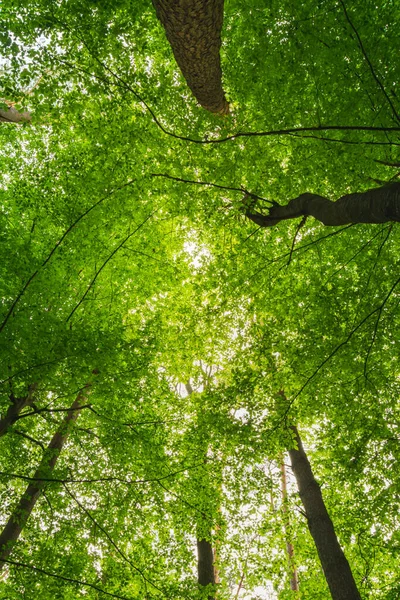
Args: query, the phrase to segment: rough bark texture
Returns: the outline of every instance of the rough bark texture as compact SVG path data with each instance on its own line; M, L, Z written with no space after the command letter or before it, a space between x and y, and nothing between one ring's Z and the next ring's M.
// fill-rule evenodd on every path
M0 122L12 123L17 124L27 122L31 122L31 114L28 112L20 112L15 109L12 105L9 109L0 109Z
M206 109L214 113L225 114L229 112L229 106L225 98L222 86L222 76L220 62L221 32L223 19L224 0L152 0L158 17L163 26L179 67L197 101Z
M12 550L32 512L44 486L46 485L46 478L51 477L52 472L62 449L68 437L71 428L71 424L76 421L80 413L80 408L86 399L89 392L90 383L85 390L78 395L60 426L50 442L40 464L33 477L33 482L29 484L12 514L0 535L0 573L6 563L2 562L8 558Z
M383 223L391 221L400 221L400 182L368 190L364 192L345 195L333 202L326 198L315 194L305 193L294 199L290 200L286 206L274 205L270 208L267 216L257 212L253 213L250 208L245 213L247 217L262 227L271 227L283 220L293 219L303 216L311 216L328 226L337 226L355 223Z
M0 437L4 435L10 427L18 420L20 412L26 407L32 403L33 399L33 395L38 386L34 384L29 387L28 393L26 396L18 398L12 397L11 399L11 403L4 417L0 419Z
M356 585L348 562L340 546L331 520L324 503L319 485L315 479L296 427L290 427L294 433L297 447L289 450L293 472L296 478L300 496L306 513L308 526L316 546L319 557L330 591L333 600L362 600Z

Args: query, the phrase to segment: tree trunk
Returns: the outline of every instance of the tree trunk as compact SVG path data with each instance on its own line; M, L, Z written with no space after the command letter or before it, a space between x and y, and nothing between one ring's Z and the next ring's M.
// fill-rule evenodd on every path
M197 553L198 559L197 563L198 567L198 584L203 587L204 587L210 584L215 586L216 580L216 571L214 563L214 551L210 541L211 537L211 528L207 522L206 514L203 514L198 518L196 535L197 539ZM194 393L194 391L189 380L189 382L184 385L189 396ZM204 462L206 463L207 446L201 450L204 455ZM208 600L215 600L215 595L212 593L208 595ZM205 486L208 482L206 477Z
M292 200L285 206L274 204L266 215L257 212L252 213L250 208L246 210L246 216L261 227L272 227L281 221L306 216L311 216L328 226L336 226L359 223L383 223L391 221L400 221L400 183L396 182L388 185L368 190L364 192L345 195L333 202L326 198L312 193L305 193Z
M225 114L229 112L229 106L225 98L222 86L222 76L220 62L221 32L223 20L224 0L152 0L158 17L164 28L178 65L189 87L197 100L203 108L214 113Z
M46 484L46 479L50 477L62 449L68 437L73 422L75 422L79 415L81 406L87 398L91 384L87 384L84 391L80 392L68 412L49 444L40 464L33 477L33 482L28 486L0 535L0 573L3 568L5 563L11 552L36 504L42 490Z
M297 447L289 450L293 472L296 478L300 496L306 513L309 530L316 546L319 557L330 591L333 600L362 600L355 582L348 562L340 546L331 520L324 503L319 485L315 479L296 427L292 426L291 429L294 433Z
M198 565L198 582L200 586L215 585L214 555L211 543L205 539L197 539ZM208 600L214 600L214 593L208 596Z
M20 123L31 122L31 114L28 112L20 112L16 110L13 106L9 106L11 107L7 109L0 109L0 122L13 123L18 124Z
M7 411L6 415L0 419L0 438L6 433L10 426L14 424L18 419L20 413L23 409L31 404L33 400L33 395L37 388L37 384L32 384L34 385L29 386L28 392L26 396L20 398L16 398L12 397L11 400L12 402Z
M286 470L283 455L280 462L281 478L282 509L284 520L284 525L286 541L286 547L290 576L290 590L297 592L299 591L298 575L296 565L294 559L294 548L290 538L290 526L287 502L287 483Z

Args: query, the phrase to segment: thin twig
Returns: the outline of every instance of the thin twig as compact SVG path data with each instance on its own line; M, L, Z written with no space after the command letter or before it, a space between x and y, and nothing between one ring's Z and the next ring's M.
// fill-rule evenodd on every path
M325 287L328 282L336 275L346 267L351 262L367 247L371 244L373 240L380 236L385 229L391 229L393 224L389 224L391 225L385 227L379 231L360 247L349 259L331 274L325 280L321 287Z
M57 408L53 409L45 408L36 408L35 410L25 413L21 414L17 416L16 420L19 420L26 417L45 412L47 413L62 412L67 412L80 411L83 409L87 408L91 408L91 404L86 404L88 405L83 405L76 408Z
M127 597L115 594L108 592L95 585L82 580L77 579L64 576L60 574L50 572L44 569L28 564L8 559L2 559L2 562L13 565L17 567L25 568L30 569L36 572L58 579L75 584L83 586L88 587L110 597L115 598L119 600L132 600Z
M104 527L93 517L91 513L80 501L72 491L68 488L66 484L62 484L64 488L68 494L75 502L78 506L87 516L92 522L106 537L110 543L115 549L125 562L127 562L133 570L140 574L143 580L143 581L147 596L147 583L163 594L162 590L146 577L142 570L132 563L132 562L119 547Z
M337 230L323 236L315 240L306 243L293 249L293 253L298 252L302 250L307 251L313 246L326 239L334 236L339 234L348 229L357 225L358 224L349 224ZM259 274L270 266L270 265L280 261L290 255L290 251L289 251L270 260L268 263L264 265L249 276L242 285L246 284Z
M44 477L33 477L12 473L0 471L0 476L7 477L10 479L19 479L25 481L42 481L65 484L68 483L90 484L95 483L106 483L117 482L127 486L138 485L149 483L158 483L164 480L169 479L187 471L194 470L202 467L204 463L197 463L199 464L189 465L178 470L159 477L146 479L130 480L115 476L104 477L91 479L58 478Z
M159 174L151 174L152 177L162 177L179 182L197 185L214 187L220 189L228 190L233 191L237 191L247 195L252 198L264 201L273 205L276 205L277 202L266 199L246 190L246 189L242 187L238 188L237 187L225 186L217 184L210 182L206 182L193 180L189 180L165 174L157 173Z
M292 257L297 236L300 230L304 225L305 224L307 219L307 215L304 215L302 219L297 227L292 243L288 261L286 266L289 266L291 262Z
M104 196L80 215L78 217L66 230L62 236L57 242L45 259L23 286L13 302L3 321L0 326L0 333L1 333L10 317L11 317L17 304L20 300L28 287L38 274L46 265L67 236L77 224L95 208L115 193L131 185L136 180L132 180L110 192Z
M25 433L19 430L15 429L11 429L10 433L16 434L40 446L43 451L44 453L45 451L45 447L42 442L39 441Z
M364 363L364 375L367 379L367 374L368 362L371 351L376 339L379 324L384 306L384 305L388 299L388 297L379 309L376 321L372 338L368 348ZM386 236L382 242L379 248L375 261L375 268L383 248L389 237L393 228L391 226L388 231Z
M325 358L301 387L291 400L289 404L289 408L316 376L320 371L337 353L341 348L347 344L354 335L375 313L380 313L384 307L397 286L400 282L400 276L394 283L380 305L366 315L350 332L344 341L337 345L331 353Z
M333 138L329 138L324 136L310 135L299 135L296 133L292 133L290 136L299 139L311 139L319 141L338 143L344 144L361 145L388 146L399 146L400 143L396 142L388 141L384 142L361 140L348 140Z
M400 123L400 117L386 91L382 83L377 75L371 62L369 58L359 34L348 13L345 5L344 0L339 0L343 8L346 19L353 30L357 38L358 43L362 53L370 69L372 75L382 92L390 106L397 121Z
M142 222L133 232L129 233L107 258L96 272L95 275L89 284L85 292L79 301L73 309L65 321L68 322L74 314L84 301L88 293L95 283L98 277L102 271L108 263L114 256L132 236L140 230L145 224L155 213L155 211L147 216Z

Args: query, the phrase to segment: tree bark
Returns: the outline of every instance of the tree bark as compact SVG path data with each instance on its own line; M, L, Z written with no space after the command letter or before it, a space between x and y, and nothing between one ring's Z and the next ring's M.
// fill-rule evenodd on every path
M319 485L315 479L296 427L292 426L291 429L294 433L296 447L289 450L292 467L297 483L301 500L306 512L308 527L317 549L319 557L330 591L333 600L362 600L353 577L349 564L339 543L333 525L326 508Z
M0 122L19 124L27 122L31 122L31 114L28 112L20 112L11 106L7 109L0 109Z
M275 204L271 207L266 215L258 212L252 212L250 208L246 209L246 216L261 227L272 227L281 221L306 216L311 216L327 226L336 226L359 223L383 223L391 221L400 221L400 183L396 182L388 185L368 190L364 192L345 195L334 202L317 194L305 193L292 200L285 206Z
M50 477L62 449L67 439L70 432L72 423L76 421L80 413L81 407L88 395L91 384L86 384L84 391L80 392L62 422L49 444L40 464L33 477L33 482L28 485L19 502L5 526L0 536L0 573L3 568L5 563L30 516L40 495L42 490L46 484L46 480Z
M20 413L23 409L31 404L33 400L33 395L37 388L37 384L32 384L29 388L26 396L18 398L11 397L11 403L4 417L0 419L0 438L6 433L10 426L14 424L18 419Z
M212 546L210 541L204 539L197 539L198 565L198 582L200 586L215 585L214 555ZM210 594L208 597L209 600L214 600L214 594Z
M222 75L220 61L221 33L223 20L224 0L152 0L158 17L164 28L169 42L171 46L177 63L193 94L202 107L214 113L225 114L229 112L229 105L225 98L222 86Z

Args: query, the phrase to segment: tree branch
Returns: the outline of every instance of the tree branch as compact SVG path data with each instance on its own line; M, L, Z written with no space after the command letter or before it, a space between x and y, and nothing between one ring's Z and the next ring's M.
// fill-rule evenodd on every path
M273 205L276 203L274 201L268 200L253 193L249 191L242 187L238 188L237 187L225 186L217 184L211 182L207 182L192 180L185 179L173 176L166 174L158 173L156 174L151 174L151 177L161 177L169 179L174 181L196 185L213 187L224 190L237 191L245 194L251 198L261 200L268 203Z
M133 232L129 233L107 258L96 272L94 277L89 284L85 292L82 297L77 304L70 313L66 320L67 323L76 311L81 305L84 301L88 293L95 283L97 278L108 263L113 257L133 235L142 228L145 224L155 213L153 212L144 219L144 220Z
M382 83L377 75L371 62L369 58L359 34L356 28L350 18L344 2L344 0L339 0L343 8L346 19L353 30L356 36L359 46L364 57L370 69L372 75L382 92L390 106L393 112L395 118L400 124L400 117L387 93Z
M398 277L383 300L381 304L370 312L354 327L343 341L335 347L333 351L322 361L312 374L301 387L289 403L289 408L293 403L317 375L322 368L334 357L341 348L347 344L354 335L375 313L381 312L397 286L400 282L400 277Z
M44 453L45 450L45 447L43 443L38 440L19 430L15 429L14 429L10 431L12 432L10 433L16 434L40 446Z
M64 412L72 412L75 410L79 410L86 408L91 408L91 404L85 404L78 408L58 408L54 409L44 408L36 409L32 411L18 416L17 420L19 420L26 417L45 412L49 413Z
M124 561L128 563L132 569L138 573L142 577L147 596L147 583L159 591L161 592L163 591L144 575L143 571L134 565L125 554L119 547L115 542L110 535L100 523L94 518L90 512L78 499L69 489L65 483L63 483L64 488L68 494L75 502L79 507L87 516L98 529L105 535L107 539Z
M10 564L18 567L30 569L36 572L64 581L83 586L88 587L95 590L100 593L119 600L131 600L128 597L115 594L108 592L93 584L80 580L72 578L59 574L50 572L44 569L28 564L15 561L8 559L2 559L4 563Z
M327 226L335 226L359 223L383 223L391 221L400 221L400 182L395 182L384 186L367 190L363 192L344 195L334 202L325 197L311 193L305 193L289 201L287 205L275 205L271 207L266 215L259 212L251 212L248 208L245 213L247 217L261 227L273 227L283 220L289 220L304 216L312 216Z
M374 133L385 132L396 132L400 131L400 127L383 127L348 125L324 125L287 128L267 131L255 132L237 132L231 135L221 138L210 139L208 138L198 139L178 134L168 130L160 121L151 107L138 92L119 75L115 73L92 52L84 39L78 36L78 38L86 48L93 59L116 80L116 86L131 92L135 97L145 108L148 111L157 127L166 135L175 139L196 144L200 144L205 145L223 143L234 140L241 137L263 137L284 136L308 132L329 131L352 131L356 132L369 131ZM56 57L56 60L67 65L70 69L84 72L85 74L111 85L110 82L106 81L94 73L89 73L84 69L74 66ZM364 142L341 140L328 140L337 142L350 143L376 143L374 142ZM391 145L391 142L375 142L379 144ZM65 23L64 24L71 33L71 30ZM398 145L394 141L392 145ZM72 33L76 35L75 31Z
M108 193L90 207L80 215L78 217L66 230L62 236L55 245L45 259L27 281L21 289L3 320L0 326L0 333L1 333L14 311L16 306L24 294L28 287L37 275L46 265L67 236L76 225L95 208L114 194L123 189L131 185L136 180L130 180L125 184Z

